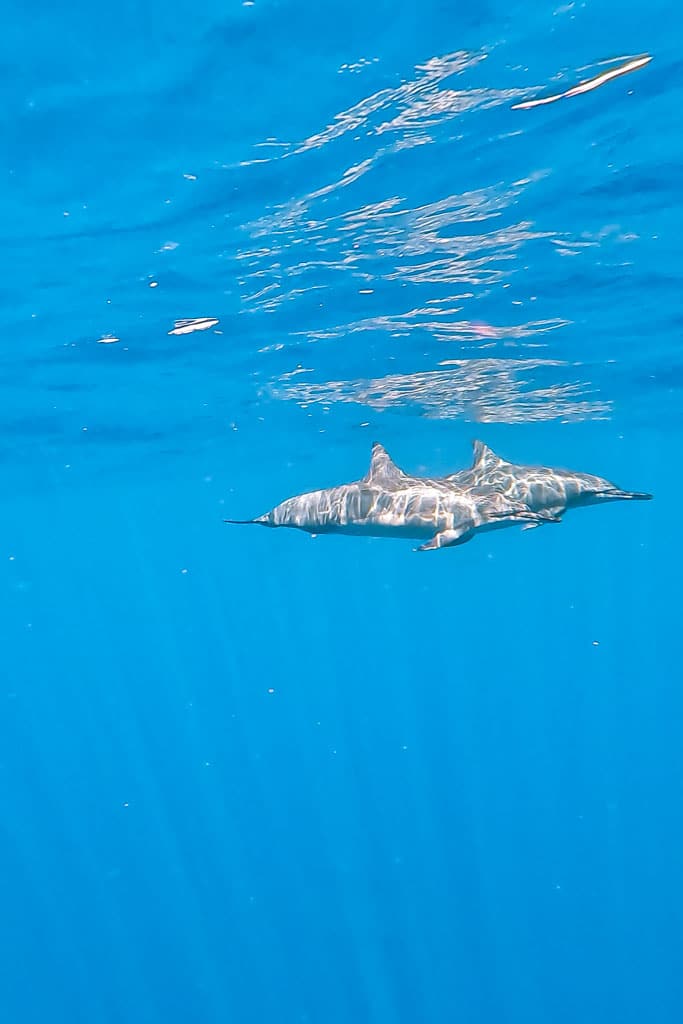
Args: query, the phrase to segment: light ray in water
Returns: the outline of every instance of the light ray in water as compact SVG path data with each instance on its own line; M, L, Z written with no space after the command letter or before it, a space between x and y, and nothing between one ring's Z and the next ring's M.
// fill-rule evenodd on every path
M564 92L515 104L510 108L513 110L530 109L534 107L551 103L563 99L586 93L595 89L611 80L641 68L651 61L652 57L646 53L637 57L632 58L617 66L602 72L590 79L583 81Z

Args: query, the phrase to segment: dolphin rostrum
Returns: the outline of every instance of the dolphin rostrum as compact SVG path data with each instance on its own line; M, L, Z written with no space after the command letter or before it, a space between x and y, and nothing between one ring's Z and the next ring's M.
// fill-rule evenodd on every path
M475 481L464 486L449 478L426 478L408 475L396 466L384 448L376 442L372 448L371 464L366 476L355 482L299 495L286 500L267 513L250 520L224 520L230 523L257 524L269 527L293 527L312 534L335 533L375 536L396 536L424 540L416 550L432 550L464 543L478 530L493 529L519 522L535 524L561 521L555 514L544 509L533 510L521 502L486 484L480 485Z
M526 466L505 461L482 442L475 440L473 466L469 469L451 474L443 479L467 490L471 489L497 492L515 503L521 503L532 511L549 513L551 522L562 517L566 511L573 508L619 500L650 500L653 496L649 493L624 490L608 480L589 474L540 466ZM541 525L540 521L530 521L523 528L528 529Z

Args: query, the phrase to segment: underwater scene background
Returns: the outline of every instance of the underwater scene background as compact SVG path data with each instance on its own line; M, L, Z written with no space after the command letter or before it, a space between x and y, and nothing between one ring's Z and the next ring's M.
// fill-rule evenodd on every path
M681 401L680 172L682 159L681 12L670 4L444 2L151 2L16 9L4 21L2 95L0 441L3 493L0 536L0 830L0 1015L15 1024L193 1024L470 1022L474 1024L677 1024L683 1016L680 620ZM363 477L377 440L406 472L437 477L470 466L474 438L510 460L595 473L655 499L571 511L560 525L480 534L462 548L415 554L413 541L227 527L222 519L256 517L291 495Z

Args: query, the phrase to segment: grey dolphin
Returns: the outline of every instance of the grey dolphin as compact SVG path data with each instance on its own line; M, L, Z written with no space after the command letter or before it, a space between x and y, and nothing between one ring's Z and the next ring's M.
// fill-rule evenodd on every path
M618 500L652 500L651 493L624 490L608 480L591 474L541 466L530 466L512 463L503 459L481 441L477 440L473 442L473 464L471 468L457 472L443 478L447 482L466 489L494 491L514 502L519 502L536 512L549 512L551 517L561 518L568 509ZM542 522L530 522L523 527L530 530Z
M535 523L559 522L558 518L545 510L535 511L495 489L476 485L464 486L447 478L424 478L406 474L393 462L385 449L379 443L373 443L370 470L361 480L327 489L302 494L286 500L267 513L250 520L224 520L229 523L254 524L270 527L293 527L312 534L335 533L371 536L396 536L424 540L417 551L432 550L464 543L472 538L475 531L493 529L519 522Z

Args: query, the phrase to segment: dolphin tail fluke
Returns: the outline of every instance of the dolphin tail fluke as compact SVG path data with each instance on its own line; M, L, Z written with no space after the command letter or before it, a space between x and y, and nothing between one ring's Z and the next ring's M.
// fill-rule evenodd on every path
M604 498L608 500L652 500L654 496L650 493L644 492L626 491L616 487L596 492L596 497L600 498Z

